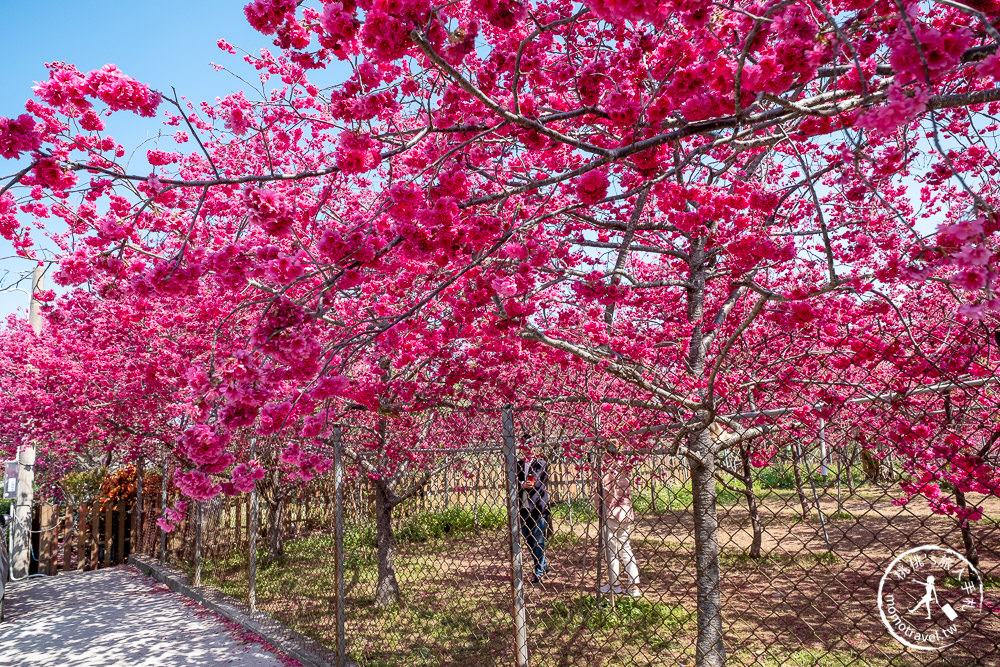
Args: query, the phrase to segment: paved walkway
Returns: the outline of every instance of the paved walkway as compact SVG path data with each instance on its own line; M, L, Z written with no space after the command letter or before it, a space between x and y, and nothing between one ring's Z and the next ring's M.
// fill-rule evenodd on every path
M4 667L101 667L110 665L134 667L281 667L282 661L257 643L241 641L234 635L226 621L127 566L123 566L84 573L74 573L10 583L5 604L6 621L0 625L0 664Z

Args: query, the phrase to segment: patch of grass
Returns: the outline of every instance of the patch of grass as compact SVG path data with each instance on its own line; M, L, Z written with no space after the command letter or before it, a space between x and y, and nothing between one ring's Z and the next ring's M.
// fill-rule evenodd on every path
M471 597L467 591L462 595L432 596L404 595L402 604L378 608L371 597L355 598L349 602L356 611L348 618L349 654L365 667L460 664L465 665L479 664L483 656L496 655L506 645L509 634L509 612L486 597ZM376 635L351 632L354 622L359 630L376 626L382 630Z
M344 541L345 549L369 547L374 547L376 543L376 533L374 525L365 526L344 525Z
M460 536L484 530L496 530L507 526L506 510L500 508L488 507L480 507L476 509L464 507L455 507L435 512L425 512L411 516L394 516L394 538L397 543L422 543L435 539ZM345 526L345 548L355 547L374 548L377 543L375 527L371 525L362 527L354 526Z
M681 485L670 485L666 484L657 486L654 491L647 486L640 493L633 495L633 506L638 514L659 514L693 508L693 497L692 484L689 480ZM726 475L725 481L732 489L717 481L716 485L717 503L721 506L736 504L745 501L745 496L740 490L733 490L742 488L742 483Z
M585 522L589 520L593 521L597 521L597 515L591 503L581 499L577 499L568 503L564 502L552 506L550 509L553 519L569 519L571 514L574 521Z
M951 588L959 588L968 581L969 578L961 579L951 576L940 578L940 585ZM1000 576L984 575L982 583L984 589L1000 589Z
M650 513L656 514L691 508L693 504L693 497L690 481L682 485L660 485L655 488L655 492L647 486L639 493L633 496L633 505L636 512L641 515Z
M786 501L797 500L798 494L794 489L775 489L759 486L755 484L755 489L759 498L764 499L766 498L779 499Z
M832 552L828 551L820 552L805 552L794 555L795 560L801 563L815 563L825 565L833 565L844 562L842 559Z
M553 533L551 538L548 542L548 548L573 548L589 544L593 540L587 537L573 532L557 531Z
M609 598L601 599L588 595L583 595L569 600L558 600L553 603L551 613L541 618L541 623L551 630L566 630L584 627L590 630L627 630L633 632L652 632L660 634L671 634L681 631L694 618L694 614L680 606L625 597L617 599L613 609Z
M771 565L780 565L784 566L796 564L800 566L819 564L826 565L835 565L844 561L832 552L825 551L819 552L804 552L792 554L773 551L762 554L760 558L753 558L744 550L724 550L720 555L720 563L728 567L761 567Z
M791 467L782 465L774 465L765 467L759 470L757 474L757 479L762 488L769 489L791 490L795 488L794 475Z
M257 553L257 585L258 597L263 600L272 595L289 599L304 599L313 602L325 602L332 599L335 575L332 558L335 548L335 537L330 534L317 534L286 541L284 554L278 558L268 558L266 547L262 546ZM218 557L202 559L202 580L234 598L246 601L248 593L248 554L243 550L232 550ZM375 564L373 552L348 545L347 534L345 530L345 568L348 572L373 570ZM184 569L189 576L193 576L193 565L185 565Z
M737 648L728 660L734 664L751 664L755 667L844 667L850 665L863 665L867 667L888 667L901 663L851 651L830 652L823 650L814 650L804 649L793 651L772 647L756 645Z
M757 470L755 486L759 485L762 489L795 490L794 470L789 463L776 463ZM830 468L830 474L824 476L817 470L812 471L812 482L819 487L825 487L836 486L838 481L835 469ZM856 486L862 486L867 480L860 465L855 465L852 470L841 470L840 480L842 484L846 484L849 475L853 477L853 481ZM804 467L800 467L800 476L804 487L810 487L810 476L806 474Z
M740 489L744 488L743 483L728 475L724 475L725 481L725 485L717 481L716 486L717 501L719 505L729 505L741 502L745 502L746 497Z
M325 533L311 535L287 541L285 545L285 553L281 560L285 564L297 562L318 562L329 558L335 551L335 535ZM345 568L352 569L374 566L375 562L373 547L375 546L374 529L370 537L364 534L369 531L360 531L351 527L345 527L344 536Z
M850 512L844 511L837 511L825 516L829 520L835 521L846 520L855 520L855 518Z
M772 552L764 553L758 558L751 557L748 552L742 551L723 551L720 555L720 563L728 567L751 566L760 566L791 561L780 553Z

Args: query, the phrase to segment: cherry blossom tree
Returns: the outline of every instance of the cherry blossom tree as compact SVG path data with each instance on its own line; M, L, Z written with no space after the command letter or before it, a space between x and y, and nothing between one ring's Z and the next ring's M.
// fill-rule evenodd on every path
M38 464L58 479L60 467L72 466L78 455L92 453L108 459L115 454L125 463L141 455L150 456L165 445L172 446L180 430L176 426L187 410L189 393L182 376L195 352L177 338L176 320L163 316L152 327L135 327L134 322L145 320L142 303L99 299L80 291L61 301L58 307L47 309L47 325L37 336L15 317L9 320L0 339L4 347L0 377L4 446L9 455L31 441L42 445ZM197 336L199 346L205 338Z
M269 87L258 101L239 93L200 107L152 90L110 66L87 73L57 62L20 117L0 120L0 156L23 160L0 190L0 232L29 257L41 222L58 217L48 232L59 247L60 280L67 285L89 284L102 299L121 301L150 293L178 308L209 308L219 332L235 317L242 345L213 350L184 373L201 414L177 450L208 452L178 484L197 498L216 492L206 475L234 464L232 429L295 422L304 438L329 437L329 407L352 403L377 412L390 384L398 404L418 409L453 397L456 387L504 398L502 367L572 358L606 379L637 425L655 413L676 424L673 446L692 466L697 571L699 664L724 664L715 487L716 460L723 448L754 442L775 426L764 419L727 417L727 410L758 413L792 404L799 424L832 402L823 359L838 358L853 385L883 384L895 342L912 336L912 316L928 317L940 350L908 345L917 366L902 385L933 375L963 381L992 373L991 357L968 353L959 376L939 361L971 343L946 333L954 321L989 323L995 310L995 208L998 6L985 2L706 2L472 0L438 5L422 0L304 2L257 0L245 8L252 26L275 37L276 52L245 56ZM153 174L129 174L119 163L125 149L102 132L105 112L164 115L173 136L146 153ZM996 468L960 437L938 460L968 457L969 488L996 490ZM936 447L938 430L892 441L913 459ZM884 339L853 334L874 317L885 321ZM911 288L948 306L933 313L905 294ZM906 492L933 496L934 481L921 479ZM334 63L349 65L347 81L328 80ZM923 460L933 480L956 471ZM958 502L936 507L972 519ZM789 336L785 359L768 346ZM420 368L422 382L393 372ZM713 422L735 435L713 439ZM783 389L753 392L774 382Z

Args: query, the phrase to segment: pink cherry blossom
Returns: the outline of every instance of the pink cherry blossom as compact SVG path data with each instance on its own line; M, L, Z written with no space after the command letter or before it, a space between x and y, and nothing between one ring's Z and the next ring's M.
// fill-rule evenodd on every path
M609 184L607 176L603 171L597 170L590 170L577 179L576 191L580 201L586 204L593 204L599 202L607 195Z
M37 130L35 120L29 114L22 114L15 119L0 118L0 156L6 159L16 159L23 153L36 150L40 147L42 140L42 134Z

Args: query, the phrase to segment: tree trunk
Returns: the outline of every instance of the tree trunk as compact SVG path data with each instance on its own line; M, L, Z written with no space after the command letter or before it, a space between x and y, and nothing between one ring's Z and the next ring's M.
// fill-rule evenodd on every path
M796 490L801 506L803 520L808 520L810 513L810 509L809 502L804 490L803 483L799 467L800 450L797 442L793 442L791 446L792 452L792 460L793 472Z
M974 537L971 530L971 526L968 520L963 518L959 520L959 524L962 536L966 554L966 558L973 567L978 571L979 569L979 560ZM944 396L944 403L946 418L946 424L951 428L955 422L950 392L946 392ZM963 491L956 484L955 488L956 504L963 510L967 509L968 505L966 497Z
M713 440L707 426L712 420L711 414L704 409L696 411L695 418L706 426L688 436L688 447L694 456L690 457L693 497L698 629L696 645L696 664L700 667L722 667L727 662L723 633L720 580L717 502ZM707 255L705 238L692 239L689 260L689 285L687 289L687 320L693 325L687 359L688 371L693 378L705 377L707 361L707 342L703 330Z
M849 494L852 496L856 493L856 487L853 472L853 467L855 464L857 457L857 446L852 442L846 445L847 454L846 471L846 480Z
M269 509L268 516L268 559L274 559L280 558L284 552L284 542L283 527L286 504L286 499L282 496L275 500L268 502Z
M381 607L393 605L399 601L399 586L396 578L395 569L394 537L391 512L392 506L389 491L382 480L374 480L375 500L378 578L375 599L376 606Z
M714 456L711 451L712 443L708 430L703 430L689 436L689 446L692 451L702 455L703 463L692 460L691 471L693 495L694 531L696 555L697 622L696 664L700 667L722 667L726 661L726 652L723 637L722 610L720 581L717 503Z
M871 450L865 449L861 449L861 460L865 475L868 481L873 484L881 486L889 485L894 477L893 465L891 457L881 458Z
M972 566L979 570L980 566L979 562L978 553L973 535L971 529L970 521L962 519L959 522L964 545L966 558ZM955 491L957 505L963 509L967 508L967 501L964 493L956 487Z
M744 443L740 448L741 459L748 506L748 510L752 527L753 537L749 552L751 558L757 559L761 558L762 536L762 526L758 507L753 487L753 480L748 445Z

